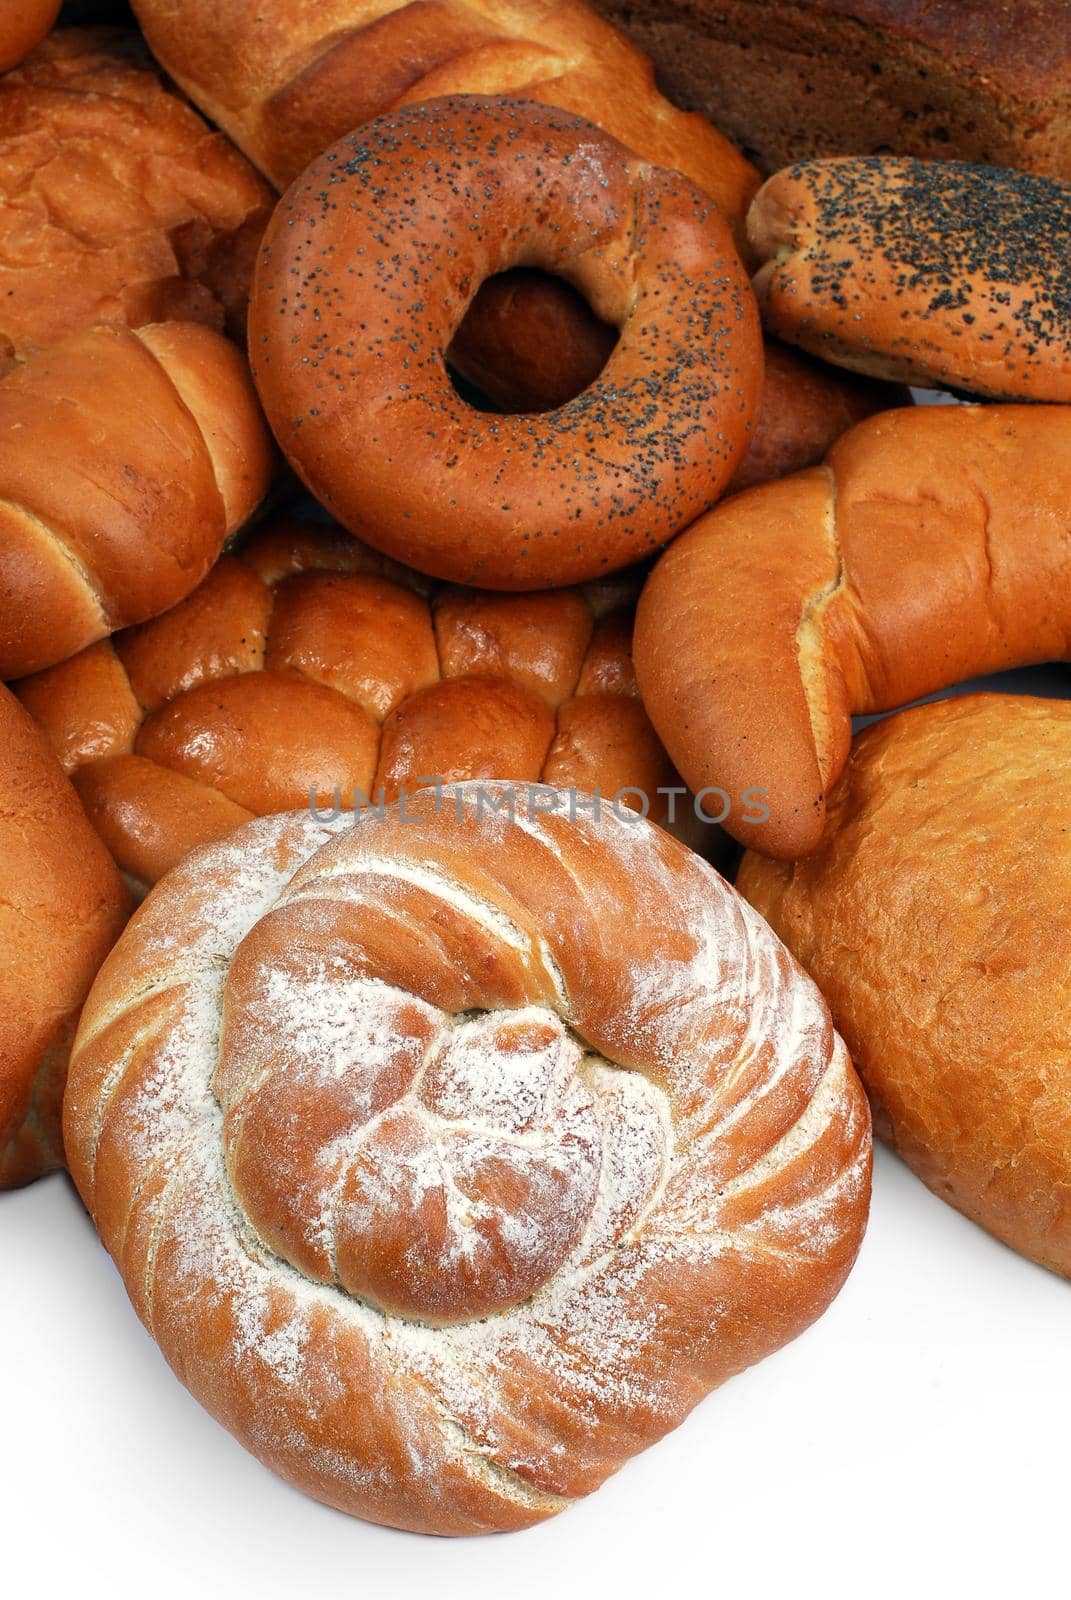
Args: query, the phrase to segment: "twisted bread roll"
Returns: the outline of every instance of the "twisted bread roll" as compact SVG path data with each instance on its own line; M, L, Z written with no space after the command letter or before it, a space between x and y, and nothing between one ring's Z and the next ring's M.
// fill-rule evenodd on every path
M800 163L768 180L750 208L748 226L751 243L764 263L754 280L767 330L819 356L871 376L1004 398L1071 401L1071 304L1067 292L1067 265L1071 255L1071 184L1016 171L964 164L872 157Z
M385 116L325 152L288 191L263 236L250 307L250 354L257 386L277 439L304 482L344 525L383 551L444 579L506 589L542 588L596 577L636 562L664 543L719 497L746 446L761 387L761 346L753 298L722 216L697 189L675 173L650 168L583 119L527 102L458 95ZM575 400L544 417L489 417L463 402L445 372L444 353L477 287L489 275L519 263L565 274L622 331L601 378Z
M760 180L751 165L703 118L681 112L656 92L650 63L634 45L581 0L373 0L258 0L135 0L134 9L154 53L175 80L281 190L291 183L314 158L348 132L389 111L449 94L494 94L531 100L588 118L653 165L681 171L716 201L743 239L743 216Z
M0 7L0 72L6 72L22 60L45 36L56 20L60 9L61 0L5 0Z
M271 464L270 443L242 357L224 338L194 323L171 323L141 329L97 328L73 335L19 366L0 383L0 678L15 678L57 662L115 630L160 612L189 593L212 565L226 537L247 519L267 489Z
M124 871L139 884L154 882L195 846L220 837L253 815L303 806L353 806L437 779L503 778L594 791L667 819L666 793L678 780L638 700L630 656L633 586L625 582L554 593L506 596L433 586L337 530L280 521L219 561L200 588L172 611L20 683L19 693L73 778L89 815Z
M271 208L273 194L247 161L161 82L135 36L110 29L60 29L21 68L0 80L0 370L68 334L102 322L137 326L156 321L187 320L242 333L255 250Z
M644 588L637 614L635 656L638 681L650 716L686 782L696 791L715 785L731 798L725 827L760 852L790 860L816 849L824 834L827 792L843 768L851 741L851 715L890 709L974 675L1034 662L1071 658L1071 410L1061 407L923 407L883 413L851 430L833 448L825 466L737 496L695 524L662 558ZM742 795L761 790L764 804L743 817Z
M118 873L85 817L75 795L38 730L7 690L0 687L0 945L4 953L0 969L0 1188L24 1182L62 1164L60 1106L68 1054L79 1010L99 967L121 929L128 907Z
M1071 751L1071 702L1002 695L973 695L912 708L863 731L830 797L828 834L817 854L789 866L746 853L737 884L819 982L873 1100L876 1127L934 1192L1014 1248L1064 1276L1071 1276Z
M396 808L331 833L304 815L261 820L193 856L155 889L105 967L83 1014L64 1108L70 1169L141 1315L179 1376L218 1419L275 1471L318 1498L361 1517L421 1531L458 1534L522 1527L557 1512L678 1423L709 1389L790 1339L824 1310L848 1272L864 1228L870 1168L866 1103L820 996L757 917L704 862L650 824L502 809L511 789L476 785L416 796L407 823Z

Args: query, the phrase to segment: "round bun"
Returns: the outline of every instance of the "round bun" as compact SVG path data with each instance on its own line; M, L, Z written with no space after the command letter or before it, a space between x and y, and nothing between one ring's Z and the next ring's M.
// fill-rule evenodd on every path
M762 187L748 214L749 239L763 264L754 280L766 329L824 359L880 379L960 390L992 398L1071 401L1071 301L1066 294L1067 264L1071 254L1071 185L1025 172L959 163L876 156L803 162L779 172Z
M0 386L0 678L17 678L64 659L109 633L159 613L189 594L210 568L226 538L246 520L267 490L272 464L269 440L242 355L225 338L196 323L169 323L133 330L102 327L71 335L7 374Z
M387 553L442 578L496 588L532 589L588 579L633 563L661 546L720 495L746 446L761 387L761 343L753 300L724 218L705 196L679 175L650 167L581 118L526 102L455 96L385 116L331 148L288 190L265 234L251 300L250 351L257 383L273 430L297 473L347 528ZM483 279L516 263L564 274L621 333L601 377L573 401L544 416L492 416L469 407L450 383L443 355Z
M164 86L136 35L118 30L61 28L18 70L0 80L0 246L0 370L69 334L97 324L139 325L172 320L194 321L243 335L255 251L274 201L270 188L222 135L214 133L182 98ZM26 0L8 0L4 13Z
M305 806L352 808L434 779L503 778L595 792L661 820L672 817L666 791L679 781L639 701L631 664L632 586L621 583L523 595L443 588L371 551L341 530L283 521L258 532L233 554L222 557L200 588L172 611L20 683L19 695L47 734L102 836L129 877L151 884L195 846L220 837L251 816Z
M276 1472L327 1503L372 1520L428 1532L461 1534L525 1526L561 1510L677 1424L708 1390L789 1340L824 1310L849 1270L864 1228L869 1186L869 1120L864 1096L819 994L766 927L707 864L650 823L546 811L502 785L464 785L329 831L302 814L260 820L192 856L153 891L102 972L83 1014L64 1111L69 1166L134 1301L176 1372L210 1411Z
M99 967L121 929L128 907L118 871L87 821L76 796L38 730L11 694L0 686L0 945L4 951L0 975L0 1187L23 1183L62 1163L59 1116L68 1052L79 1010Z
M0 8L0 72L6 72L23 59L46 35L59 14L61 0L6 0Z
M1071 1277L1071 830L1071 703L993 694L925 704L870 727L856 740L848 766L829 799L830 833L819 852L791 867L747 853L737 885L778 932L822 988L872 1098L876 1129L936 1193L1022 1254Z

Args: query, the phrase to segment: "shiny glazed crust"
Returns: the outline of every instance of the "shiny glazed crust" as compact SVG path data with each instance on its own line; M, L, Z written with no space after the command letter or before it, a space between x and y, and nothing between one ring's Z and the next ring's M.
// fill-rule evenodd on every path
M638 608L634 647L638 681L650 717L688 786L720 785L733 799L726 825L745 845L789 860L815 849L824 835L827 792L843 768L851 743L851 715L887 710L975 675L1071 656L1071 410L1063 406L922 407L884 412L850 430L832 447L826 465L735 496L687 531L660 560L645 587ZM763 788L771 816L763 823L741 821L740 798L750 788Z
M0 591L5 596L0 623L0 677L16 678L62 660L109 633L167 609L193 589L217 558L225 538L246 520L267 490L271 466L270 442L242 356L225 338L195 323L172 323L140 329L98 328L72 335L14 369L0 382Z
M1071 1276L1071 916L1071 703L1013 696L975 695L907 710L861 733L829 801L829 833L818 853L791 866L746 854L737 884L819 982L871 1096L877 1130L938 1195L1017 1250L1065 1276Z
M704 862L649 823L535 814L520 802L512 819L467 788L414 797L407 823L396 810L330 831L301 815L261 820L186 860L147 899L100 976L82 1018L64 1110L70 1168L136 1307L178 1375L216 1417L275 1471L323 1501L369 1519L427 1532L460 1534L523 1527L561 1510L679 1422L710 1389L792 1338L826 1308L851 1266L866 1218L870 1152L867 1104L819 994L763 924Z
M835 364L879 378L1006 399L1064 402L1071 400L1071 311L1067 267L1071 254L1071 184L1012 170L876 156L800 163L765 183L748 214L749 237L762 265L753 280L767 330Z
M58 1119L68 1052L82 1001L124 922L128 906L118 873L84 815L75 794L37 728L6 689L0 688L0 942L4 954L0 970L0 1188L23 1183L63 1163Z
M250 311L250 357L262 401L279 442L305 483L345 526L392 556L446 579L497 588L532 589L600 576L649 555L719 497L747 444L761 386L761 348L753 299L723 219L700 192L676 174L647 167L588 122L530 103L455 96L384 117L326 151L287 193L268 226L258 263ZM544 416L487 416L462 402L445 373L444 352L481 281L517 263L540 266L569 278L621 335L601 377L572 402Z
M679 782L638 700L630 654L634 586L628 582L523 596L444 588L385 559L340 530L283 521L258 532L234 554L223 556L197 591L172 611L18 684L19 694L48 737L117 862L136 884L152 884L195 846L220 837L253 816L317 803L324 812L389 798L433 779L501 778L616 796L627 787L646 795L655 821L667 817L665 788ZM642 809L640 796L632 792L620 804Z

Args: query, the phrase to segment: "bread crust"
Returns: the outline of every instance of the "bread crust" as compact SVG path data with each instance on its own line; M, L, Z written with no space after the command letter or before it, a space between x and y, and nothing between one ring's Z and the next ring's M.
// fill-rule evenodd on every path
M650 64L628 39L580 0L319 0L314 7L297 0L252 4L247 0L137 0L134 8L154 54L190 96L282 190L319 154L350 130L390 111L452 93L501 94L531 100L588 118L652 164L680 171L713 197L743 238L742 218L758 184L755 170L705 119L683 113L657 93Z
M255 251L275 197L254 168L179 97L165 87L135 34L103 29L59 29L17 70L0 79L0 132L5 156L0 172L0 372L61 338L99 323L138 326L164 320L195 321L242 337Z
M629 565L656 549L719 496L747 444L761 384L761 350L753 298L721 214L686 179L641 163L583 119L526 102L455 96L381 118L326 151L288 192L269 224L258 261L250 314L250 354L257 386L276 437L303 481L345 526L387 553L444 579L506 589L530 589L580 581ZM487 417L462 401L445 374L444 353L478 285L490 274L520 261L568 276L622 332L603 376L577 399L547 416Z
M742 843L790 860L818 848L826 824L826 796L849 755L852 715L887 710L978 674L1071 655L1071 412L1065 406L922 407L885 412L854 427L833 446L826 465L733 497L686 532L662 557L645 586L637 612L635 664L645 705L678 769L693 791L719 785L733 800L725 825ZM762 789L769 818L744 817L741 796Z
M122 928L129 905L117 870L88 822L71 787L39 730L8 690L0 687L0 941L5 955L0 972L0 1188L24 1183L63 1163L59 1118L67 1057L80 1007L103 959Z
M179 1377L217 1418L276 1472L322 1501L374 1521L441 1535L522 1528L560 1511L678 1423L711 1388L792 1338L824 1310L851 1268L866 1219L870 1158L867 1103L818 993L753 912L695 854L643 821L551 814L519 797L512 816L470 785L332 830L303 816L265 818L191 857L154 890L100 976L82 1018L64 1110L71 1172L140 1314Z
M111 632L161 612L190 592L210 568L226 538L248 518L267 490L272 466L271 443L242 356L225 338L195 323L174 323L139 330L101 327L70 335L0 379L0 588L6 598L0 617L0 677L17 678L66 658Z
M1071 931L1068 909L1071 878L1071 703L1007 695L975 695L912 708L863 731L830 797L828 835L817 853L791 866L746 853L737 884L821 986L871 1096L876 1127L934 1192L1019 1252L1065 1276L1071 1276Z
M892 152L930 159L960 159L1020 168L1071 179L1071 9L1065 0L972 0L968 3L935 4L930 0L685 0L595 0L599 10L626 28L656 63L660 85L679 104L708 115L765 173L814 156Z
M621 804L665 820L668 789L680 783L639 701L630 654L634 583L515 596L433 585L334 528L278 520L223 557L198 589L170 612L20 682L17 691L72 776L87 812L127 876L149 885L199 844L220 838L251 816L317 804L323 811L390 800L431 780L504 779L601 793L608 803L627 785Z
M763 263L753 280L768 330L836 364L876 377L1006 399L1063 402L1071 400L1071 306L1066 265L1071 256L1071 185L1007 169L872 156L805 163L787 169L765 183L748 214L749 238Z
M53 25L59 13L61 0L17 0L14 4L6 4L0 13L0 73L8 72L39 44Z

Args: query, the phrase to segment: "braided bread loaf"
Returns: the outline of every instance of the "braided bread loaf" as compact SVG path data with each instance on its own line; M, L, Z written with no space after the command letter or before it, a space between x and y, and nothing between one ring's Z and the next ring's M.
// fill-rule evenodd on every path
M223 337L195 323L167 323L140 329L98 328L72 335L8 373L0 386L0 678L15 678L57 662L115 630L158 613L187 595L207 572L225 539L249 517L267 489L271 465L270 443L242 357Z
M752 910L699 858L649 823L505 807L510 786L467 785L331 830L302 815L262 819L192 856L154 890L105 966L82 1016L64 1108L70 1170L140 1314L178 1375L215 1416L276 1472L322 1500L368 1519L443 1535L522 1527L556 1513L670 1429L713 1387L792 1338L825 1309L851 1266L866 1218L870 1149L866 1102L819 994Z
M256 245L271 209L273 193L247 161L175 94L165 88L134 35L107 29L60 29L23 64L0 81L0 373L30 352L95 323L120 323L135 327L156 321L189 320L242 332Z
M0 72L6 72L24 58L44 37L55 21L59 12L61 0L7 0L0 8Z
M60 1109L67 1057L80 1007L104 957L120 931L128 908L118 873L87 821L74 793L37 728L7 690L0 686L0 943L4 955L0 968L0 1188L22 1183L61 1164Z
M1033 662L1071 658L1071 407L994 405L925 407L883 413L853 428L832 448L826 465L739 495L694 524L663 556L644 588L637 615L635 650L640 689L655 726L690 787L717 786L732 802L724 825L743 842L766 854L791 859L815 850L824 835L827 792L845 765L851 742L851 716L893 708L969 677ZM740 799L746 791L762 791L767 817L741 816Z
M257 534L236 554L223 557L197 591L168 614L103 643L18 685L23 702L43 727L115 858L132 879L151 884L196 845L220 837L251 816L310 805L348 808L382 790L389 800L424 779L506 778L622 795L622 804L648 805L657 820L667 816L665 790L678 781L637 697L630 656L633 586L627 582L530 595L503 595L439 587L376 554L340 531L284 522Z

